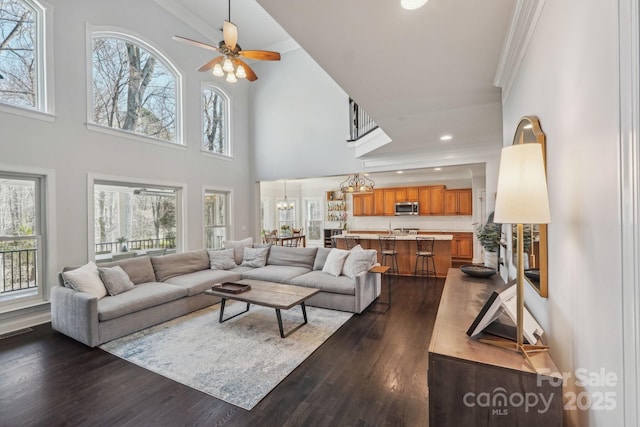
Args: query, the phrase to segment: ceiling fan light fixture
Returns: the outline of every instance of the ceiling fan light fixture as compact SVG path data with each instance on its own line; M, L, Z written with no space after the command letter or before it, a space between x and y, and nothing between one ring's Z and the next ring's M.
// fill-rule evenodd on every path
M212 73L215 76L220 77L224 76L224 72L221 65L218 62L214 67Z
M408 10L412 10L417 9L425 5L428 1L429 0L401 0L401 5L404 9Z
M234 67L232 62L230 58L226 57L228 58L225 58L222 66L222 70L228 73L234 71Z
M235 74L231 71L232 72L228 72L226 80L228 82L233 83L237 82L237 80Z
M236 73L236 77L238 78L242 78L242 79L246 78L247 75L246 74L245 68L241 65L240 64L237 68Z

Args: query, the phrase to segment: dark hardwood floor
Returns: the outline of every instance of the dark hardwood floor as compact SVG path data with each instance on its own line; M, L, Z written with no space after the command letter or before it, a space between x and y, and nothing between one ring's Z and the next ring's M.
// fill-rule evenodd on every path
M34 327L33 331L0 340L0 426L7 426L103 426L402 426L428 426L427 376L427 352L444 280L439 279L437 283L402 277L394 284L392 305L385 315L368 311L352 318L252 410L247 411L153 373L96 348L90 348L52 330L50 324ZM382 298L387 297L384 283Z

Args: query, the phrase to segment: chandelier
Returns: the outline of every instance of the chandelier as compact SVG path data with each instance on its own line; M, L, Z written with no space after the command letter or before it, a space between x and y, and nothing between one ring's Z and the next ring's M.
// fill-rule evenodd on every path
M294 208L294 203L288 201L286 189L286 179L284 182L284 200L277 203L277 209L280 210L290 210Z
M340 185L340 190L343 194L350 193L369 193L373 192L373 188L375 184L372 180L363 175L354 174L347 177Z

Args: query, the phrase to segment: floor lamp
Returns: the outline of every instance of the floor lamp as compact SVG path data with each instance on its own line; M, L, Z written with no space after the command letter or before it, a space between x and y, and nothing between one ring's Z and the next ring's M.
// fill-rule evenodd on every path
M541 145L536 143L527 143L508 146L502 149L498 179L494 222L515 224L517 228L517 323L516 327L517 337L516 343L490 340L490 344L520 352L530 365L534 367L527 353L546 350L548 346L529 344L525 346L523 337L524 319L524 249L523 224L546 224L550 222L550 214L545 169Z

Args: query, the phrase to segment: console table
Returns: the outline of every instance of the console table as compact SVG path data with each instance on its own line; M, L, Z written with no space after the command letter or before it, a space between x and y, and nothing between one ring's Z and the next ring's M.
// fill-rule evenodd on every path
M485 279L472 278L452 267L447 276L429 348L428 386L429 390L429 426L543 426L547 427L562 426L562 378L547 351L531 355L536 370L529 366L520 354L479 342L465 334L493 290L504 285L498 275Z

